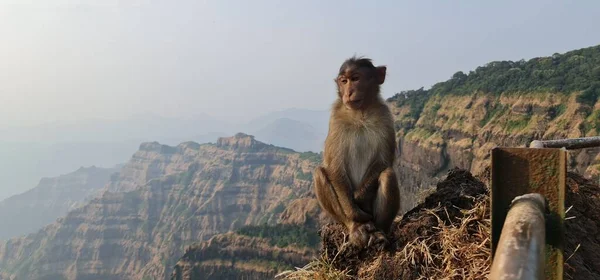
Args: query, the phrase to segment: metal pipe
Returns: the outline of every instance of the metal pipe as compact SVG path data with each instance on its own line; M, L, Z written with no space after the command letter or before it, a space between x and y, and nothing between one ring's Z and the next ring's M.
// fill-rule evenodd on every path
M530 148L565 148L569 150L578 149L590 148L595 147L600 147L600 136L595 136L591 137L587 137L566 139L552 140L535 140L530 143Z
M534 193L516 197L512 202L504 224L493 261L489 279L493 280L524 279L544 279L545 274L544 270L545 258L545 219L544 215L546 207L546 203L544 198L541 194Z

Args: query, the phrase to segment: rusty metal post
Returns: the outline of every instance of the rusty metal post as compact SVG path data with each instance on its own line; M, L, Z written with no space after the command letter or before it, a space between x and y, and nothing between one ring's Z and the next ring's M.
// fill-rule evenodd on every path
M513 199L526 194L536 193L541 195L545 198L547 205L546 223L551 226L546 227L545 246L545 279L554 280L563 280L563 266L564 214L565 210L564 206L567 166L566 161L568 152L564 149L557 149L541 148L537 149L525 148L496 148L492 150L491 211L492 233L492 255L494 259L499 245L505 222Z
M528 194L518 197L513 200L505 221L492 266L489 280L545 279L545 271L544 267L545 259L545 219L546 205L544 197L539 194Z
M600 136L595 136L593 137L587 137L566 139L550 140L545 140L541 141L539 140L535 140L530 143L530 148L565 148L569 150L578 149L590 148L595 147L600 147Z

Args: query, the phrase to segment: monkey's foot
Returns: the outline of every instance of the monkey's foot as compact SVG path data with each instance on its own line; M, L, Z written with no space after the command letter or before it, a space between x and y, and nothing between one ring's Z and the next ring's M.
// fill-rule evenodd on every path
M381 231L376 231L371 234L367 245L369 247L373 247L377 249L377 250L381 250L385 248L389 243L388 239L385 236Z
M376 229L373 223L366 223L364 224L356 224L354 227L350 228L349 243L359 248L362 248L370 244L372 237L372 233L376 231Z

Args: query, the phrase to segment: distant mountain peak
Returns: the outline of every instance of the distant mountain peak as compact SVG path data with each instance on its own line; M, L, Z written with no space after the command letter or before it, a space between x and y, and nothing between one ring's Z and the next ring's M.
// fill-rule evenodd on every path
M255 136L251 135L241 132L236 133L233 137L234 138L241 138L239 139L245 138L249 138L254 139L254 137Z
M163 154L169 154L174 152L178 148L158 143L160 142L152 141L154 142L147 142L140 144L139 150L141 151L156 152Z
M235 136L229 137L220 137L217 142L217 146L221 148L225 148L237 150L258 149L268 146L266 144L256 140L254 136L239 132L234 135Z
M193 141L187 141L182 143L181 143L176 147L181 148L187 148L197 150L202 145L198 143Z

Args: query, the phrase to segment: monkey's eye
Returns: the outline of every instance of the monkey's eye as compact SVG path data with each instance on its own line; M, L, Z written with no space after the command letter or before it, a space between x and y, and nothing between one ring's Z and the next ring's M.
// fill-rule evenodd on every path
M344 78L342 79L340 79L340 81L342 84L346 84L348 81L348 79Z
M352 76L351 79L351 81L355 82L359 80L361 78L358 76Z

